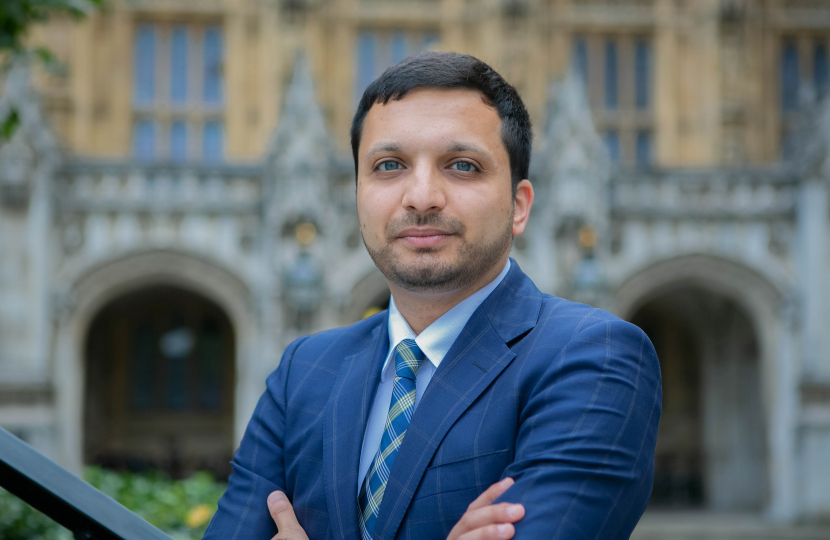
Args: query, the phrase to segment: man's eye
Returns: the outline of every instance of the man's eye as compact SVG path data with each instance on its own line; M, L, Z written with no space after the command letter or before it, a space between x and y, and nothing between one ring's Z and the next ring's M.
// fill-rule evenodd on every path
M451 167L462 172L470 172L478 170L472 163L464 161L460 161L451 165Z
M385 161L378 165L378 170L383 171L393 171L402 168L402 166L400 163L392 161Z

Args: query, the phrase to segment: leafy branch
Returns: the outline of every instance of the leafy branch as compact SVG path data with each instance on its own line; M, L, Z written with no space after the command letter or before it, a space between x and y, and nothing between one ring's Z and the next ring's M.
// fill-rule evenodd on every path
M57 15L67 15L75 19L81 19L105 4L108 0L1 0L0 5L0 56L2 71L6 71L12 64L20 61L29 62L33 60L41 62L48 67L55 67L57 63L54 54L45 47L32 47L27 44L27 38L30 30L34 25L48 21L50 17ZM19 123L19 114L13 109L7 113L5 118L0 118L0 139L8 139L13 135Z

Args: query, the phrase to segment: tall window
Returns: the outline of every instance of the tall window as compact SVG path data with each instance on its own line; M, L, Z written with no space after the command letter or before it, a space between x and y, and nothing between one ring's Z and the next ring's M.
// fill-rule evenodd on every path
M637 131L636 146L636 163L640 166L647 166L651 164L651 135L650 131L644 130Z
M625 34L578 33L573 38L571 55L572 69L585 83L591 109L597 131L602 134L611 160L625 165L649 166L653 160L654 123L653 108L653 44L649 35Z
M154 25L142 24L137 29L134 40L134 103L139 104L151 104L155 98L156 70L156 29Z
M610 40L606 43L605 50L604 90L605 104L605 108L610 111L616 111L618 108L618 87L619 83L618 79L617 56L617 44L615 40Z
M572 55L572 67L573 71L580 79L585 86L587 84L588 74L588 59L587 40L582 36L578 36L574 41Z
M408 56L429 50L439 41L440 37L437 31L430 30L424 31L414 31L398 29L386 30L367 30L358 32L356 44L355 101L359 100L367 86L387 68L399 62Z
M828 49L830 45L830 34L809 33L795 36L785 36L781 43L778 69L779 77L780 106L782 116L780 146L783 159L791 157L794 150L792 136L797 129L802 118L803 100L824 99L830 89L830 61Z
M216 163L224 160L224 109L225 95L223 66L225 53L222 27L215 24L192 24L143 22L135 27L133 59L133 157L139 161L204 162Z
M826 44L822 43L816 45L814 53L814 62L813 77L817 98L820 99L826 95L828 88L828 53Z
M171 103L175 105L182 105L186 104L188 95L187 79L188 65L188 41L187 28L184 26L178 26L173 28L170 45L171 49L170 91Z
M134 125L133 134L133 153L135 158L140 161L145 162L154 160L156 153L156 149L155 126L153 120L145 118L137 120Z
M647 110L650 104L651 80L650 82L651 66L651 48L649 42L642 40L637 40L635 47L635 96L636 108L639 110Z
M783 46L781 65L781 84L782 108L786 111L796 110L798 104L798 98L800 78L798 56L798 50L795 43L787 43Z
M605 142L608 153L611 160L615 162L618 162L620 158L620 147L619 134L617 130L608 130L605 135Z

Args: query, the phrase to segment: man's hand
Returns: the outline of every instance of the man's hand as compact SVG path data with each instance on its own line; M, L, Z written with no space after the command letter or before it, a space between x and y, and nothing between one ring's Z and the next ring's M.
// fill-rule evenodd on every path
M290 502L285 494L279 491L274 491L269 496L267 502L270 513L276 524L278 529L278 534L271 540L309 540L304 530L299 524Z
M515 532L513 524L524 517L524 507L519 504L502 503L495 505L491 504L514 483L512 479L507 478L490 487L469 505L466 512L451 531L447 540L506 540L512 538ZM292 506L283 492L275 491L269 495L267 503L270 513L278 528L278 534L271 540L310 540L298 522Z
M501 503L496 505L491 504L515 482L509 477L491 486L469 505L467 511L453 528L446 540L506 540L512 538L515 532L513 524L523 518L525 513L524 507L520 504Z

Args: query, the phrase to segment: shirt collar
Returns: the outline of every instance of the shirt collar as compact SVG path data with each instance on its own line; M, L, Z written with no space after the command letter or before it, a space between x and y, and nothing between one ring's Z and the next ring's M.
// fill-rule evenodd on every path
M474 312L489 295L501 282L507 274L511 265L509 258L504 268L498 276L487 285L465 299L445 313L430 325L420 334L416 336L407 322L401 314L395 304L394 299L390 297L390 304L388 312L388 321L389 353L382 368L381 381L385 381L388 367L398 344L405 339L413 339L429 361L437 369L443 359Z

